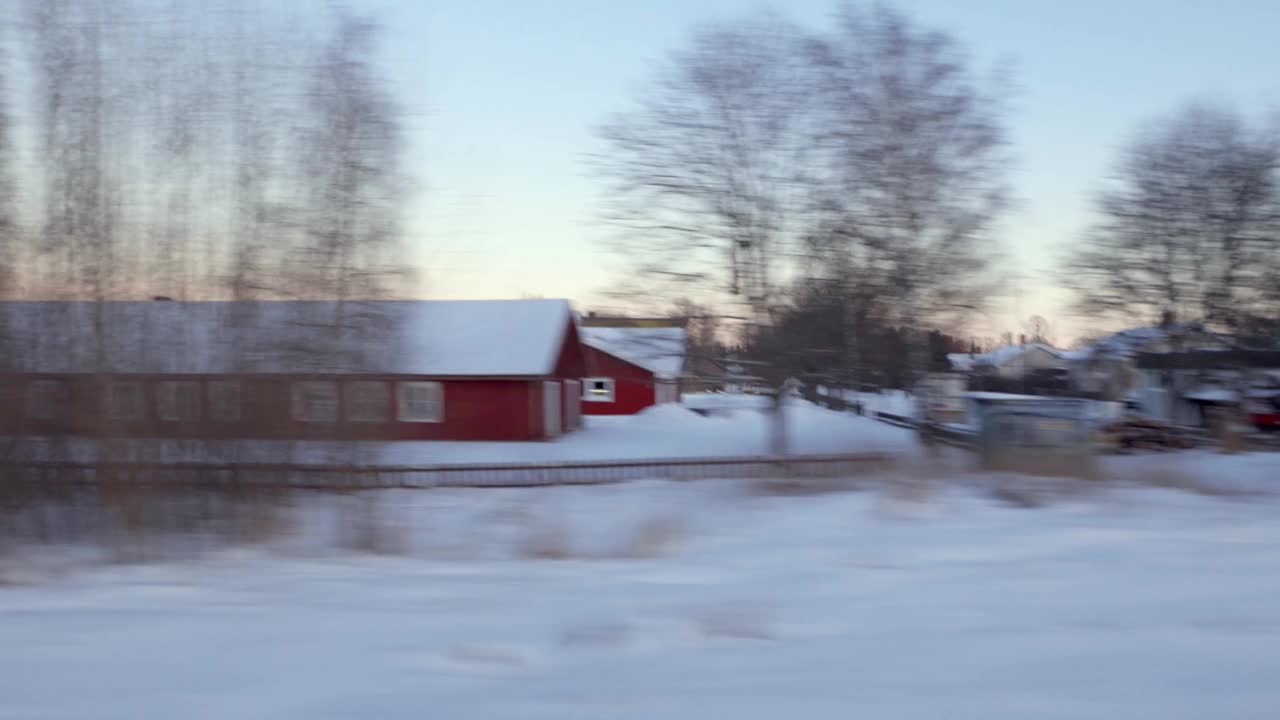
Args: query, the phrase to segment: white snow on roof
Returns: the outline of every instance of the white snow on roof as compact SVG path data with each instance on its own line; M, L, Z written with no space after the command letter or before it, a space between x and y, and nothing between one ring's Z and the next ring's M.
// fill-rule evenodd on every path
M386 301L174 302L165 301L77 302L0 302L0 322L19 354L10 361L20 370L35 372L146 372L150 373L293 372L347 372L355 370L436 376L535 376L551 374L573 316L567 300ZM97 343L97 328L102 328L102 344ZM335 330L335 321L341 320L342 332Z
M1028 343L1030 344L1009 345L998 348L982 356L989 364L998 366L1015 359L1027 352L1037 349L1042 350L1054 356L1059 356L1059 351L1055 348L1039 343Z
M1145 350L1150 346L1173 337L1195 336L1201 340L1188 349L1203 349L1208 345L1227 345L1226 341L1218 336L1205 330L1203 326L1197 323L1178 323L1167 326L1146 326L1122 330L1103 337L1072 352L1070 358L1074 360L1086 360L1096 357L1113 357L1120 358L1129 357Z
M1209 402L1226 402L1233 403L1239 401L1239 393L1233 390L1219 387L1205 386L1196 389L1184 395L1184 398L1190 400L1197 400Z
M585 344L651 371L660 378L669 379L678 377L683 370L685 357L685 332L683 328L673 327L583 327L580 331Z
M1001 366L1019 357L1026 352L1036 349L1040 349L1056 357L1062 357L1062 352L1048 345L1036 343L1003 346L983 354L951 353L946 356L952 368L961 371L968 371L979 365Z
M1060 399L1047 396L1043 396L995 392L977 391L964 392L964 397L977 401L1031 400L1035 401L1042 400L1051 400Z
M532 300L490 300L414 302L405 304L404 336L408 362L404 365L403 372L428 375L452 376L471 375L516 376L551 374L573 317L567 300Z

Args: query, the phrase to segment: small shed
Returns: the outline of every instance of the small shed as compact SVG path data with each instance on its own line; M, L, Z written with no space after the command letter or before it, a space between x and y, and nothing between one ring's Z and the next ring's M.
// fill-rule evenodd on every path
M1085 399L1018 395L986 392L967 393L967 397L974 405L978 428L977 437L978 450L984 467L997 470L1009 470L1046 475L1090 475L1094 470L1094 438L1097 425L1090 401Z
M622 415L633 414L653 405L680 402L680 382L685 360L685 330L680 327L582 327L582 333L590 375L583 380L583 412L588 415Z

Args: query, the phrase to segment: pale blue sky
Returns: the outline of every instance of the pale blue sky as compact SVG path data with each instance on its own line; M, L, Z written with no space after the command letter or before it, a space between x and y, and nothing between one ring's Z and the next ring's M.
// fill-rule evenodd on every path
M424 297L564 296L589 306L608 283L612 260L599 243L606 230L594 222L598 194L582 159L595 146L592 128L611 112L624 108L665 53L683 43L695 23L740 15L765 6L752 0L649 0L625 3L602 0L361 0L356 7L375 11L385 24L386 56L398 92L410 116L411 168L421 187L408 229ZM1067 318L1062 297L1044 280L1054 252L1075 238L1088 221L1091 196L1115 152L1139 123L1194 98L1224 100L1252 113L1280 106L1280 0L1073 0L903 0L897 4L925 23L952 31L983 65L1012 61L1018 92L1009 122L1018 163L1012 176L1021 205L1005 224L1014 292L997 304L983 332L1017 331L1017 318L1042 313L1058 326L1062 341L1089 328L1087 320ZM837 6L832 0L799 0L777 7L798 22L812 26L828 21Z

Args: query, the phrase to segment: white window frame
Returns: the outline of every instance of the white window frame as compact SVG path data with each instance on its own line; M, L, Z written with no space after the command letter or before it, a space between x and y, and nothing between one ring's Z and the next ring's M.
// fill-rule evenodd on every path
M614 378L608 377L589 377L582 379L582 399L586 402L611 403L616 401L616 382ZM605 390L601 393L594 392L593 385L598 382L605 384Z
M241 385L238 380L218 380L206 382L206 402L208 419L220 422L240 422L242 412Z
M397 383L396 393L397 407L397 419L402 422L425 423L443 423L445 417L444 388L442 382L432 381L405 381Z
M145 387L142 381L134 380L112 380L107 383L105 390L105 397L106 415L110 420L135 422L146 419L146 398ZM121 408L117 402L117 390L128 389L132 390L131 408Z
M28 383L24 400L24 410L25 416L32 419L49 421L63 419L68 415L70 408L70 389L67 381L52 379L38 379Z
M362 380L344 383L344 411L346 419L353 422L388 422L391 418L391 393L388 382L379 380ZM370 405L375 405L379 408L375 414L362 412Z
M187 422L200 420L202 416L201 388L199 382L188 380L168 380L158 383L157 390L157 414L160 419L167 422ZM189 415L183 416L180 412L180 405L177 400L180 389L187 392L191 401L189 407L191 411Z
M293 382L291 393L292 416L295 421L310 423L336 423L339 417L339 384L335 381L312 380ZM321 404L313 404L314 400L319 400Z

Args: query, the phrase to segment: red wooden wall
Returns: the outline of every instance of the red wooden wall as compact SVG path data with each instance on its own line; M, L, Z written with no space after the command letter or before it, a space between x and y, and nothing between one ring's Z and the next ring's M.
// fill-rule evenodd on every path
M11 374L0 376L0 435L73 435L120 437L219 439L446 440L535 440L576 429L564 392L567 380L578 380L587 372L588 359L574 322L567 318L551 378L440 378L398 375L129 375L112 376ZM398 381L437 381L443 384L444 418L438 423L396 421L396 391L391 385L387 421L361 422L346 420L344 382L361 380ZM169 380L208 381L235 379L241 383L241 420L233 422L211 420L205 406L198 421L167 422L158 418L158 383ZM336 381L339 385L337 423L295 421L292 411L292 383L306 380ZM62 420L42 421L27 417L24 411L25 384L36 379L64 380L70 391L70 408ZM138 421L109 420L101 410L106 380L143 381L146 415ZM554 434L544 427L544 379L560 383L561 425ZM208 399L205 386L201 387L202 402Z
M150 375L89 376L85 375L0 375L0 434L25 435L219 439L452 440L530 440L543 438L541 407L542 380L517 379L441 379L413 376L396 376ZM367 380L394 381L437 380L443 384L444 408L443 423L403 422L396 419L395 390L391 387L387 421L361 422L346 420L345 393L338 392L338 422L304 422L294 419L292 409L292 383L307 380L336 381L341 389L343 382ZM211 381L237 379L241 386L240 421L210 420L202 386L202 418L192 421L170 422L158 418L157 383L169 380ZM29 380L50 379L66 381L70 396L70 410L59 420L39 420L27 417L24 411L25 386ZM106 418L102 405L106 380L143 381L145 416L136 422Z
M654 374L649 371L603 351L585 345L591 376L613 378L615 387L614 402L582 402L582 411L583 415L625 415L634 414L655 404L656 398Z

